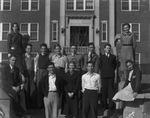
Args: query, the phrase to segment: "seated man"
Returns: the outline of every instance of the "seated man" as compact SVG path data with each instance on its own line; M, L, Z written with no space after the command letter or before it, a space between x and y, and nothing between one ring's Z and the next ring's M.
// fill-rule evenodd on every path
M24 85L25 79L24 81L22 75L20 75L19 69L15 66L16 58L15 56L11 56L10 58L9 56L9 64L7 65L6 66L3 71L4 71L3 75L4 75L2 78L3 84L3 88L6 93L13 99L13 107L15 111L16 114L20 113L24 113L26 110L25 94L24 91Z

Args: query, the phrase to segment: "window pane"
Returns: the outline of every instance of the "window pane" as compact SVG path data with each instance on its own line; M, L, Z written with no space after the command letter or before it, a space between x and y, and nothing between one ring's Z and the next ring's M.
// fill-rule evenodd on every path
M32 41L37 41L37 32L31 32L30 37Z
M37 24L31 24L31 31L37 31Z
M74 0L66 0L66 7L67 5L66 9L74 9Z
M129 2L122 2L122 10L129 10Z
M53 32L53 40L58 40L56 38L57 32Z
M106 31L106 24L103 24L103 31Z
M93 9L93 0L86 0L86 9Z
M76 9L80 9L78 10L83 9L83 0L76 0Z
M2 40L7 40L8 36L8 32L3 32L2 35Z
M32 2L31 5L31 10L38 10L38 2Z
M22 2L22 10L28 10L29 9L28 2Z
M57 25L56 23L53 23L53 31L56 31Z
M104 33L101 35L103 35L103 39L101 40L106 41L106 32L102 32Z
M136 24L132 24L132 31L139 31L139 27L138 26L140 25Z
M4 61L8 60L8 53L2 53L2 61Z
M10 10L10 2L4 2L3 6L3 10Z
M135 38L138 42L139 39L139 33L135 33L134 31Z
M28 31L28 24L21 24L21 31Z
M132 10L138 10L139 9L138 6L138 2L132 2Z
M3 31L9 31L9 24L3 24Z
M38 2L40 0L30 0L33 2Z

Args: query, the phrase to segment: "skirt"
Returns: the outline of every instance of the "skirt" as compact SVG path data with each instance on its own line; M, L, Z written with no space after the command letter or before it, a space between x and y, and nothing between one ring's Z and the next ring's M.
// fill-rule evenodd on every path
M113 101L118 101L116 100L125 101L134 101L134 99L135 99L133 95L133 92L130 82L127 86L118 92L117 92L113 98Z

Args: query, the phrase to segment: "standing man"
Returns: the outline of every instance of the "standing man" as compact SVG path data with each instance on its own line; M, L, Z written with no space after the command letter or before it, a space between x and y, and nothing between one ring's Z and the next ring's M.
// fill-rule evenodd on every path
M95 46L93 42L90 42L88 45L88 51L89 49L88 54L84 55L83 60L84 60L82 69L85 71L87 71L87 63L88 61L92 61L93 62L94 70L95 73L99 73L99 57L95 52Z
M68 69L68 60L66 56L61 53L61 46L58 44L57 43L54 47L55 53L57 54L54 54L51 58L51 62L53 62L56 68L58 73L63 76L66 71L67 73Z
M32 49L32 44L27 44L25 48L26 53L25 53L24 57L25 63L25 72L26 84L25 88L26 88L27 107L28 109L31 108L35 108L36 106L36 99L35 101L36 97L35 93L36 87L34 81L34 58L32 54L31 55Z
M41 81L43 77L43 75L47 73L47 68L50 61L49 53L48 52L47 45L44 43L40 45L40 51L41 51L39 55L38 53L36 57L35 58L35 77L34 81L36 82L37 86L37 108L43 108L44 104L43 101L43 97L44 97L42 93L41 85Z
M109 44L105 44L104 48L104 52L106 52L100 56L100 69L102 81L102 96L104 108L107 109L107 108L112 109L114 107L114 103L113 103L112 99L114 95L114 79L115 75L116 63L116 56L110 53L111 47L111 45ZM109 99L109 104L107 107L107 99Z
M61 96L62 92L63 88L62 90L63 84L63 79L55 73L55 67L53 62L50 62L48 65L47 71L48 70L47 74L44 77L43 75L42 84L42 92L44 95L44 100L45 112L46 118L57 118L58 116L58 107L59 97Z
M98 93L100 93L101 85L100 79L100 75L94 72L94 65L92 61L88 61L90 62L87 62L87 68L88 72L82 76L82 84L83 100L83 118L88 118L89 116L89 111L91 114L90 118L97 118L98 104Z

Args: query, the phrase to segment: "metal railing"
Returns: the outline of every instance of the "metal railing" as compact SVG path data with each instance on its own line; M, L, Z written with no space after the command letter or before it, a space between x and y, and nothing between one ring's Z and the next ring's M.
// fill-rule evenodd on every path
M77 54L87 54L88 50L88 47L86 46L78 46L77 49ZM70 47L65 46L64 48L63 46L63 49L64 53L68 55L69 54L71 53Z

